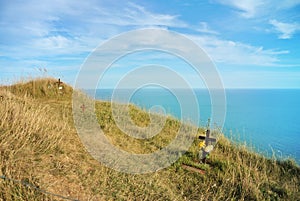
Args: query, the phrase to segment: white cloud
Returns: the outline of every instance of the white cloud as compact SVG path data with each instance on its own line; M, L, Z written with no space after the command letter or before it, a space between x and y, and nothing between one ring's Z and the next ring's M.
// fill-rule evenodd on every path
M214 61L219 63L232 64L252 66L277 66L279 62L278 55L284 54L288 54L290 52L285 50L281 51L278 51L270 49L265 49L262 47L258 47L238 42L227 40L223 40L217 37L213 36L204 36L188 35L188 37L194 41L202 48L203 48Z
M299 86L299 82L300 72L278 71L258 70L260 71L248 69L250 70L243 71L237 70L236 71L224 72L222 74L222 79L226 88L267 88L298 88Z
M152 26L181 27L185 27L188 25L182 21L178 19L178 16L174 15L162 14L151 12L145 8L136 4L132 3L128 3L124 5L122 3L118 6L106 7L94 5L92 11L88 10L87 16L85 22L92 25L99 24L111 25L116 26Z
M35 41L36 42L35 46L39 46L42 49L46 49L50 50L53 49L55 50L68 47L72 42L68 39L65 37L59 35L57 36L53 36L45 37Z
M129 7L124 10L126 10L126 14L123 16L119 16L119 17L124 19L124 16L126 17L125 19L128 24L131 25L139 25L143 26L147 25L152 26L161 26L182 27L187 27L187 24L179 20L178 21L178 16L174 15L162 14L153 13L147 10L143 7L132 3L129 3Z
M0 32L1 42L0 51L2 57L7 57L5 67L17 72L23 69L38 66L59 67L58 72L67 71L73 67L78 66L84 61L84 57L102 42L122 32L131 30L137 28L162 27L168 30L168 27L177 28L193 28L202 33L211 35L213 36L188 36L201 46L216 62L230 64L269 66L276 66L279 62L279 55L289 53L285 51L266 50L262 48L228 40L221 40L221 34L210 28L206 22L201 22L196 29L188 24L180 20L178 15L163 14L154 12L136 4L119 1L116 3L111 3L100 1L75 1L68 0L38 1L30 0L25 3L8 1L1 5L0 20ZM247 18L254 17L263 6L265 1L245 1L231 0L226 2L222 0L217 0L224 4L237 8L242 16ZM296 32L292 31L288 32L280 31L292 35ZM290 1L289 7L296 5ZM149 40L155 40L155 38L149 36ZM174 42L174 47L178 44ZM70 58L67 62L65 58ZM66 68L62 68L65 64Z
M268 15L271 13L277 12L283 10L289 9L294 7L300 4L300 0L282 0L275 3L271 0L242 0L244 1L238 0L215 0L218 2L224 5L226 5L234 8L238 10L238 12L242 17L247 18L252 18L256 17L260 15Z
M238 0L217 0L219 3L233 7L237 9L241 15L242 16L246 18L250 18L254 17L257 13L258 9L266 3L266 1L258 0L242 0L244 1Z
M281 0L283 1L279 1L277 5L277 9L288 9L296 6L300 4L300 0Z
M38 56L46 56L64 53L72 54L87 51L91 51L106 39L133 28L150 27L185 27L188 25L178 19L178 16L151 12L144 7L131 3L124 3L112 4L97 1L87 2L75 2L70 0L66 0L57 2L49 1L45 1L41 2L32 0L25 3L5 3L0 13L0 25L6 29L0 29L0 35L4 43L1 49L5 49L4 56L17 57ZM13 43L17 43L17 49Z
M293 35L298 31L300 31L300 24L296 23L286 23L280 22L276 20L272 19L274 20L270 20L269 23L274 26L275 30L280 33L279 38L282 39L288 39L292 38Z
M209 28L208 24L205 22L200 22L200 28L197 29L198 32L210 34L219 34L219 33Z

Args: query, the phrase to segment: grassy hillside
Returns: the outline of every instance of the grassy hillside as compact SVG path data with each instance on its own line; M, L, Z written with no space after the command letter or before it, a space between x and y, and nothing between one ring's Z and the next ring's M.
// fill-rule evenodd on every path
M195 134L195 141L188 152L170 167L153 173L138 175L122 173L113 170L102 165L88 154L78 137L72 118L72 88L64 84L62 89L58 90L57 79L37 79L29 82L0 87L0 177L0 200L66 200L62 198L46 193L49 192L71 198L82 200L300 200L300 168L291 160L279 162L249 151L246 147L234 144L222 135L219 136L218 144L206 164L198 163L197 154L199 142ZM116 126L112 116L110 103L98 101L96 105L96 112L100 126L113 144L127 151L135 153L150 153L167 145L175 136L180 125L178 121L168 117L165 125L160 134L147 140L140 140L128 137ZM134 122L141 126L147 126L150 120L148 114L134 106L130 106L130 113ZM183 168L182 163L197 169L205 170L205 174ZM198 134L204 133L204 129L199 128Z

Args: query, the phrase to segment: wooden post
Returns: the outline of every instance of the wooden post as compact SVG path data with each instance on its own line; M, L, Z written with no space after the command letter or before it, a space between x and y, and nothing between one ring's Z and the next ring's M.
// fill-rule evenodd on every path
M210 119L208 119L208 122L206 131L206 135L205 137L203 136L199 136L199 139L205 140L205 143L203 147L201 147L199 154L199 158L204 164L206 161L207 155L213 150L213 146L212 144L216 142L216 138L210 137L211 132L210 129Z
M59 78L57 82L54 83L58 85L57 88L57 93L59 94L63 94L63 90L62 92L63 86L62 85L63 83L60 78Z
M63 83L60 78L59 78L57 82L55 83L58 84L58 89L62 83L63 85Z
M62 84L63 82L62 83L59 77L58 81L58 85Z
M216 138L212 137L210 137L211 132L210 129L210 119L208 119L208 122L206 131L206 135L205 137L203 136L199 136L199 139L204 140L205 140L205 146L207 146L213 143L214 142L216 142Z
M216 142L216 138L210 137L210 129L207 129L206 131L205 144L206 146L210 145L214 142Z

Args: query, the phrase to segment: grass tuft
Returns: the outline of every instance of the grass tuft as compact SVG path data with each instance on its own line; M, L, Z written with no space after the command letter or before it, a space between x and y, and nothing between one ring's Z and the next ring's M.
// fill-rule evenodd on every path
M176 162L172 166L154 173L135 175L117 172L104 166L90 156L80 141L73 123L71 99L73 89L69 86L63 83L63 89L58 89L57 80L52 78L27 81L10 86L0 86L0 160L0 174L20 182L0 178L0 200L59 200L61 199L21 184L27 183L49 192L81 200L298 200L300 196L300 169L293 160L278 161L266 158L249 150L247 147L233 143L219 133L218 142L206 164L199 163L198 156L198 142L197 135L203 134L204 129L200 127L195 135L195 141L188 151ZM96 114L100 126L112 144L128 152L142 154L149 153L161 149L170 143L177 133L181 123L170 117L166 117L164 127L156 136L143 140L130 137L118 128L112 114L111 102L96 101ZM145 111L130 104L129 113L133 122L141 128L151 125L150 118L159 120L164 117L157 115L151 116ZM205 175L182 168L183 164L205 171ZM122 115L125 106L117 104L117 108ZM135 127L127 127L136 133Z

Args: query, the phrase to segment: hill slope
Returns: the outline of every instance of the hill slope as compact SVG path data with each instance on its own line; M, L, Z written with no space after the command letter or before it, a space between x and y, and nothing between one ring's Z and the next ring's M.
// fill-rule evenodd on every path
M228 200L296 200L300 198L300 169L294 162L289 160L281 162L269 159L250 151L245 147L233 144L223 136L219 136L218 144L205 165L198 163L197 154L199 142L195 135L195 142L187 153L171 166L158 172L140 175L136 175L117 172L102 165L88 154L77 135L72 118L72 88L63 83L63 89L58 89L55 79L41 79L0 88L0 200L66 200L57 196L45 193L45 191L66 197L82 200ZM96 111L99 123L112 143L127 151L137 153L148 153L160 149L169 143L176 134L181 123L169 117L165 126L159 135L148 140L141 140L130 138L126 135L116 126L112 116L110 103L98 101L96 105ZM149 117L147 113L134 106L130 106L132 118L137 125L144 126L149 125ZM205 175L182 168L183 163L206 171ZM200 135L205 129L198 128Z

